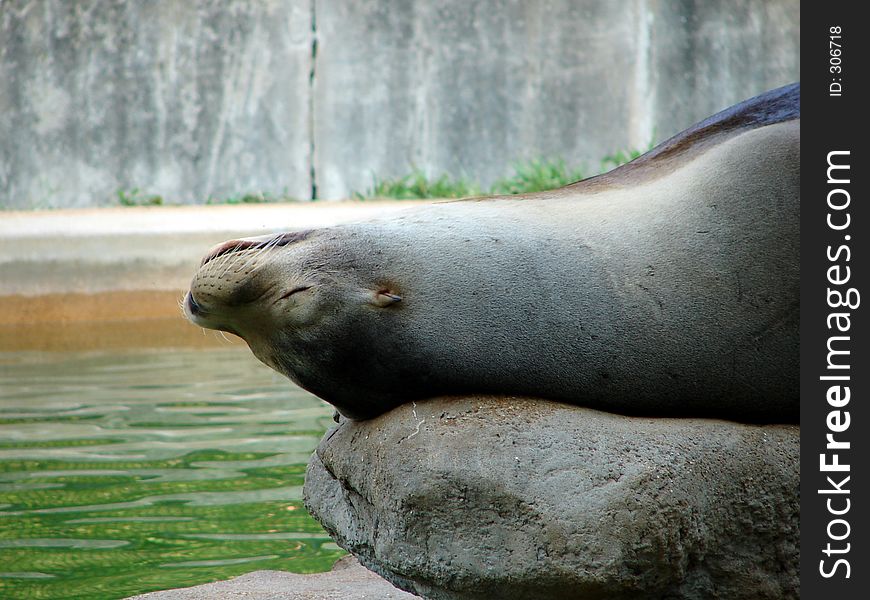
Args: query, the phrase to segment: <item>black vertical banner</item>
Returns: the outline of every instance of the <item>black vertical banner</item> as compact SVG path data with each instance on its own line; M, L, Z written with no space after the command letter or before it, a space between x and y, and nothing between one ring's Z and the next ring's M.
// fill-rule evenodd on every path
M870 594L870 420L870 365L868 319L870 304L868 238L870 234L868 140L866 135L870 102L866 84L870 55L867 42L870 32L859 11L863 3L831 2L802 3L801 62L802 79L801 94L801 499L801 594L804 598L863 599Z

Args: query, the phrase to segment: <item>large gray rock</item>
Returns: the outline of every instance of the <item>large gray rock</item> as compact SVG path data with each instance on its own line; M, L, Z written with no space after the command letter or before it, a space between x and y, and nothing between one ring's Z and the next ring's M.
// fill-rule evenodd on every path
M365 423L344 421L325 436L308 466L305 488L306 506L340 544L357 556L362 563L398 586L428 598L790 598L799 596L799 426L752 426L713 420L631 418L543 401L468 397L405 405Z

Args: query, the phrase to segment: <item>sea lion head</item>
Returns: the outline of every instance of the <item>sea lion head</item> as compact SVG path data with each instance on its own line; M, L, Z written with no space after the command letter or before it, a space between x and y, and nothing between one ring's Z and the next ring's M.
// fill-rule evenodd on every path
M203 259L183 303L183 311L190 321L202 327L232 333L243 339L258 359L303 387L336 405L347 416L356 416L359 410L342 407L344 397L355 396L354 391L365 387L363 383L349 379L344 386L341 380L352 372L342 368L345 358L359 351L354 345L354 331L365 326L370 332L383 326L383 311L397 305L403 299L395 287L365 269L354 268L355 259L337 233L326 230L314 230L226 241L212 248Z

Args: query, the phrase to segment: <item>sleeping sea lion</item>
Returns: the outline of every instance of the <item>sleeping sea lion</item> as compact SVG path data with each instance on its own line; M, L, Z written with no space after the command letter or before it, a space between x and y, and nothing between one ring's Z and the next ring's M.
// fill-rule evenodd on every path
M725 110L668 140L641 157L606 174L548 192L435 203L364 222L226 242L208 253L193 280L183 308L191 321L203 327L227 331L242 337L260 360L333 405L349 419L369 419L405 402L426 397L475 393L542 397L619 413L658 416L711 416L751 422L797 422L799 413L799 197L800 129L799 83L766 93Z

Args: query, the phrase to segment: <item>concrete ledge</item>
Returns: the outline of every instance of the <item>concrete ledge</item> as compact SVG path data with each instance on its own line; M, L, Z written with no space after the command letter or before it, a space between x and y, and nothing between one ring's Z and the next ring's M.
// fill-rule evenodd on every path
M226 581L213 583L187 588L150 593L133 597L127 600L190 600L213 599L278 600L323 600L332 599L353 600L371 599L392 600L411 600L418 597L409 593L398 590L385 580L361 566L355 558L349 556L339 560L330 572L305 575L276 571L257 571Z
M23 212L3 212L0 221L0 297L14 294L29 296L57 293L93 293L120 290L185 290L201 258L212 245L230 238L268 234L273 232L314 228L363 219L403 209L419 202L392 202L295 203L182 207L136 207Z
M182 291L115 291L92 294L52 294L40 296L0 296L0 352L39 351L83 351L119 349L186 347L211 347L244 344L236 337L194 327L183 318L179 305Z
M226 344L225 339L190 326L182 316L178 305L203 255L216 243L233 238L328 226L398 211L422 202L375 202L298 203L185 207L136 207L0 213L0 351L43 350L92 350L125 347L213 346Z

